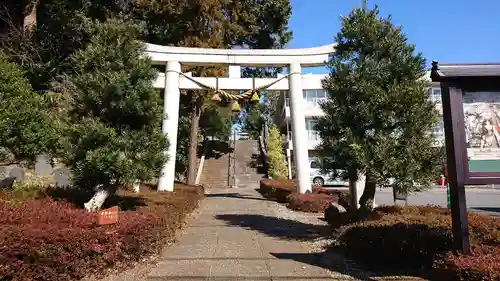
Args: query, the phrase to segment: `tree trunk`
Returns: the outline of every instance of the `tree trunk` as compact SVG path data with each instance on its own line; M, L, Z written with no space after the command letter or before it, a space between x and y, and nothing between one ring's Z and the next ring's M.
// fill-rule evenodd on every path
M194 104L193 102L194 107L191 116L191 126L189 147L188 156L188 178L187 185L195 185L197 168L196 166L197 158L198 137L199 123L201 115L203 102L203 97L199 94L193 91L193 98Z
M84 204L84 208L89 212L99 211L107 198L116 192L116 186L114 185L109 184L105 185L100 184L95 188L95 192L93 196L88 202Z
M208 154L209 150L209 137L207 136L203 136L203 148L202 155L206 156Z
M367 214L373 210L374 206L374 200L376 189L376 182L372 176L368 173L366 174L365 187L363 193L360 199L360 210L361 214Z
M139 193L140 191L140 181L138 180L136 180L133 185L134 191L134 192Z
M37 24L37 7L39 3L39 0L36 0L32 1L26 1L29 2L25 4L23 14L24 12L23 19L23 30L26 32L31 31Z
M349 173L349 185L350 203L349 201L350 206L350 210L347 210L352 213L356 213L358 209L357 192L357 187L358 175L356 170L350 170Z

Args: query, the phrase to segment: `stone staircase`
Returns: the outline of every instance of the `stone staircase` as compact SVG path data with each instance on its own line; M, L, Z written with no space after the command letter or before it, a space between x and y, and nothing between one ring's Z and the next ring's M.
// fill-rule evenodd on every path
M200 184L204 185L210 188L225 188L229 187L229 162L231 154L233 150L229 141L225 142L225 141L212 140L208 142L208 152L205 158L203 169L200 179Z
M254 188L258 187L260 180L264 177L265 173L262 166L259 155L259 148L257 140L237 140L235 143L234 162L234 167L232 167L234 175L234 181L231 176L230 184L234 187L241 188L249 187Z
M259 158L258 140L237 140L236 142L230 141L226 142L216 141L209 141L209 152L206 156L203 169L200 180L200 184L204 185L210 188L222 188L233 187L237 188L252 187L257 187L264 174Z

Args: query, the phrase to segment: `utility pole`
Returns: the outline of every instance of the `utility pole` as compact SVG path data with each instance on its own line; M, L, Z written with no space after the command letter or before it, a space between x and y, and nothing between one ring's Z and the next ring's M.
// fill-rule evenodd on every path
M365 11L367 10L367 0L363 0L362 7L364 12Z

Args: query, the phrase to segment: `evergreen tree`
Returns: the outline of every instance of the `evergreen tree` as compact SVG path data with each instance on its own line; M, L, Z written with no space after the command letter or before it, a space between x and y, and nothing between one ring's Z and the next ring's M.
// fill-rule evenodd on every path
M276 114L277 104L280 94L280 92L276 91L267 91L262 93L264 97L263 101L256 104L248 103L248 102L243 105L243 110L239 116L238 120L241 125L242 131L249 134L252 139L258 139L266 123L267 124L271 124L274 122L274 118Z
M0 162L7 164L23 160L27 160L32 161L38 154L50 152L54 144L55 136L54 128L46 109L43 97L33 92L28 80L24 76L24 74L17 65L8 62L6 57L0 53L0 158Z
M261 133L262 129L265 124L265 120L263 117L263 113L266 109L265 104L259 102L259 104L246 107L240 115L238 120L241 125L241 130L249 135L251 139L258 139Z
M34 36L27 39L22 36L12 36L14 32L8 31L0 37L0 48L8 51L13 59L25 69L34 89L38 91L53 90L53 81L70 72L72 67L67 58L87 44L89 35L85 26L89 20L97 20L103 22L109 18L119 18L129 23L134 23L141 27L140 40L153 44L192 47L223 48L241 47L246 48L282 48L292 37L287 25L291 12L290 0L205 0L201 1L179 0L145 0L141 1L121 0L102 1L98 0L23 0L22 2L37 3L36 10L37 15ZM188 91L190 102L181 107L180 118L189 117L188 122L182 122L178 136L178 152L188 154L188 182L193 184L196 176L197 150L201 133L200 121L205 109L204 102L206 98L205 91ZM214 75L214 68L196 67L182 70L193 72L193 76L222 76L221 68L215 70L219 75ZM19 5L8 5L8 11L21 21ZM228 116L221 115L220 123L228 123ZM188 141L179 138L184 137L184 131L188 131ZM9 27L2 25L0 32Z
M268 173L271 178L276 179L286 179L288 174L286 158L283 152L283 140L280 132L278 128L274 125L272 125L269 130L269 133L267 141L268 165Z
M100 208L106 197L118 187L133 183L136 179L144 181L160 175L162 166L167 159L163 152L168 145L166 136L161 132L162 102L159 94L152 86L157 74L150 64L150 60L143 56L144 46L137 39L137 29L118 20L111 20L105 23L96 23L92 28L90 43L85 48L74 53L71 57L74 71L71 76L69 85L72 95L70 115L66 134L68 137L62 158L72 169L76 184L88 188L98 186L97 194L85 205L88 210L95 210Z
M205 108L201 118L200 123L201 134L204 139L210 136L220 138L228 137L231 135L232 119L233 114L230 107L221 107L217 105L211 104L212 105Z
M341 30L336 37L336 52L329 61L330 75L323 82L323 87L329 91L329 99L322 106L326 116L318 119L317 128L322 139L319 149L323 155L328 156L324 162L325 169L330 171L343 167L352 179L356 179L359 172L366 175L365 189L359 203L364 210L371 209L377 185L387 183L391 178L395 189L401 192L415 191L416 185L429 186L442 162L442 152L432 146L433 136L429 133L437 121L437 112L426 91L426 83L422 78L426 75L425 60L420 53L415 53L415 46L409 43L401 28L393 25L390 18L380 18L378 7L373 10L356 9L343 19Z

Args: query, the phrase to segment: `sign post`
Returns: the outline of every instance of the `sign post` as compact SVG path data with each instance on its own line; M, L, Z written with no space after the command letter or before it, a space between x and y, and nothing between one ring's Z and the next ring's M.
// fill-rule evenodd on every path
M432 82L440 82L442 97L445 132L450 205L452 216L452 224L453 238L456 249L464 253L470 253L467 212L465 190L465 185L487 185L500 184L500 64L482 64L442 65L433 61L431 75Z
M119 210L118 206L115 206L108 209L101 210L98 214L98 225L103 225L114 224L118 222L118 216Z
M450 209L451 207L450 192L450 185L448 184L446 185L447 199L447 208Z

